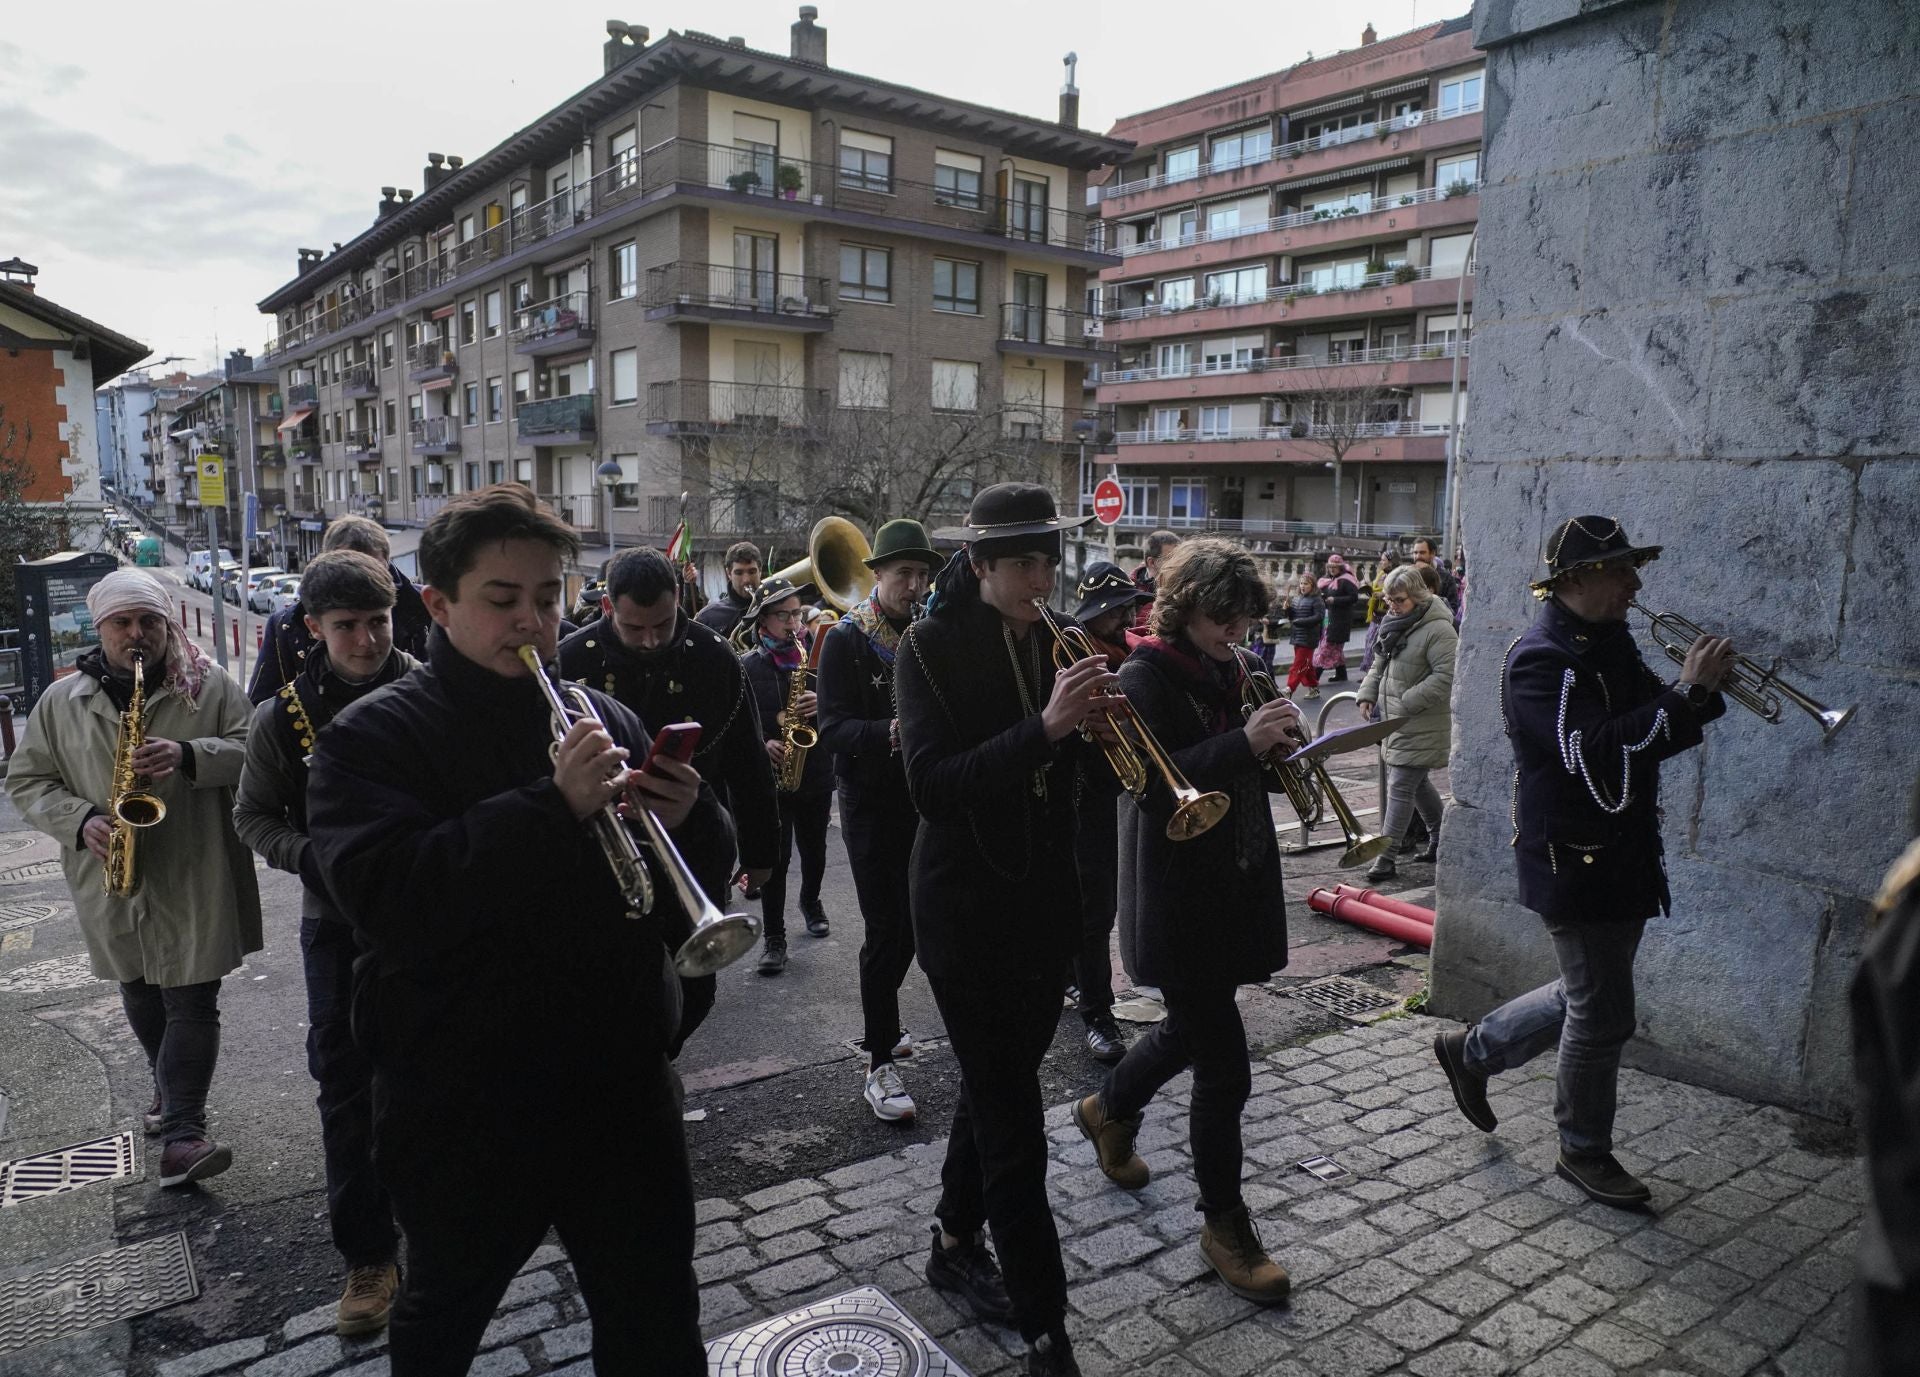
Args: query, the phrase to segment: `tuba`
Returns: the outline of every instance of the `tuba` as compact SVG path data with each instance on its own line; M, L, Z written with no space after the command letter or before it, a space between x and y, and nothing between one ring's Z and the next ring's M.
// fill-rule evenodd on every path
M1275 747L1262 760L1262 765L1275 776L1304 825L1309 829L1322 818L1324 809L1330 807L1342 830L1347 846L1338 864L1340 868L1352 868L1372 861L1392 843L1390 837L1367 834L1337 789L1322 760L1290 761L1291 748ZM1283 696L1271 673L1251 668L1243 657L1236 655L1242 671L1242 715L1250 718L1263 704Z
M814 620L813 640L806 659L790 678L782 732L786 755L776 775L776 786L780 792L793 793L800 787L808 752L818 743L818 729L802 721L799 710L800 697L817 681L818 665L828 630L839 621L838 613L822 610Z
M103 872L104 893L119 898L131 898L139 892L142 882L135 843L138 831L156 825L165 818L166 804L153 793L138 788L131 757L144 743L144 657L136 652L133 659L133 692L126 711L121 715L113 765L109 809L111 830Z
M797 588L811 583L819 589L823 600L838 613L844 613L871 594L876 576L863 562L871 555L870 545L853 521L837 516L826 516L814 525L808 539L808 556L766 576L789 579Z

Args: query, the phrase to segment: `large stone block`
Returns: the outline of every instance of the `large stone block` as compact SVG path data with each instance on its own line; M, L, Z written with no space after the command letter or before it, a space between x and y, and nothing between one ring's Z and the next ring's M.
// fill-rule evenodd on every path
M1904 457L1875 460L1860 466L1858 496L1849 546L1851 560L1839 646L1840 659L1892 673L1910 673L1920 666L1920 619L1915 618L1903 592L1912 582L1917 509L1920 505L1920 459ZM1918 753L1908 752L1910 764Z
M1623 9L1613 22L1569 26L1488 54L1489 109L1485 147L1490 180L1502 181L1521 170L1529 177L1541 171L1567 170L1618 157L1654 144L1659 87L1660 6Z
M1893 275L1911 278L1920 270L1911 241L1913 187L1920 182L1920 98L1910 98L1856 113L1859 132L1853 146L1852 172L1845 225L1844 275L1852 279Z
M1706 246L1708 290L1714 293L1798 289L1839 279L1854 125L1850 117L1842 116L1809 125L1749 133L1705 145L1697 154L1704 189L1693 221L1666 221L1667 231L1699 236Z
M1481 203L1482 224L1489 226L1476 247L1475 311L1508 320L1518 317L1552 315L1577 309L1582 280L1579 263L1588 212L1588 174L1584 169L1528 183L1492 184L1483 189Z
M1699 150L1691 148L1629 157L1595 167L1590 174L1590 196L1585 212L1589 229L1580 264L1583 303L1622 308L1699 293L1707 275L1707 246L1698 228L1704 215L1705 182Z

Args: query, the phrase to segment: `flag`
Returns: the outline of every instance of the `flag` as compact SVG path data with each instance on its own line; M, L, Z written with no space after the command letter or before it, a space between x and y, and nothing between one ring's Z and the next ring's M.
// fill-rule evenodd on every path
M666 553L669 560L678 563L687 559L690 551L690 543L688 525L685 519L682 519L667 544Z

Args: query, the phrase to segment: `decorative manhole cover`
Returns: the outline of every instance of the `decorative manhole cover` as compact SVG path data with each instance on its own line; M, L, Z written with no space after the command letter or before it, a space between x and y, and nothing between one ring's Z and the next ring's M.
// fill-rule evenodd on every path
M0 1280L0 1354L9 1353L191 1299L200 1291L185 1233L176 1233L112 1249L11 1280Z
M0 1164L0 1209L77 1189L91 1184L139 1174L140 1160L131 1131L86 1142Z
M1343 976L1333 976L1284 991L1285 996L1303 1000L1341 1016L1361 1021L1399 1007L1403 1003L1401 995Z
M0 903L0 931L9 931L34 925L54 917L59 911L58 906L29 903Z
M79 988L96 982L88 954L84 952L26 965L0 976L0 993L36 993Z
M0 871L0 883L9 884L27 883L60 877L63 873L61 863L56 860L48 860Z
M34 844L37 839L37 833L0 835L0 856L12 854L25 849Z
M880 1289L865 1286L715 1338L706 1344L710 1377L886 1377L967 1377L966 1371Z

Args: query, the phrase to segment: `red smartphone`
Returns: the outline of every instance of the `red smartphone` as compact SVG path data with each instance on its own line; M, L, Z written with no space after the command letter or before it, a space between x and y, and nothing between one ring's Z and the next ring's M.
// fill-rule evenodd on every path
M662 757L689 764L702 736L703 727L695 721L667 725L658 731L653 741L648 758L649 769L653 760Z

